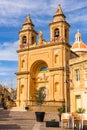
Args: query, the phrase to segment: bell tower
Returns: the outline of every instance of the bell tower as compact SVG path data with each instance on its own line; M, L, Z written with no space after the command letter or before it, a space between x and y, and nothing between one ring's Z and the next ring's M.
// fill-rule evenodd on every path
M21 50L23 48L27 48L31 45L32 45L36 42L36 38L38 33L34 30L34 25L30 17L30 15L28 15L24 23L23 24L23 28L19 31L20 45Z
M69 111L70 109L70 88L69 90L70 83L68 82L69 80L69 67L70 51L70 47L71 47L69 43L69 28L70 26L65 19L66 18L64 14L60 5L59 3L56 13L55 11L55 13L53 17L53 21L49 24L50 28L50 41L53 45L57 44L57 47L54 49L59 51L56 53L58 54L54 53L55 57L54 55L55 61L56 61L59 56L58 66L57 64L58 70L58 76L59 74L62 80L59 80L59 85L62 91L62 92L61 96L62 95L60 100L63 101L64 101L65 105L66 111ZM55 75L55 70L54 73ZM58 81L58 78L57 79Z
M24 21L22 29L19 32L19 50L17 50L18 56L18 72L16 73L17 77L17 87L18 85L17 92L17 106L25 106L23 105L27 104L27 102L29 99L29 83L30 83L29 79L30 73L28 69L29 63L29 59L28 61L29 55L29 49L32 45L36 43L36 38L38 33L34 30L34 25L30 17L30 16L29 14L26 18L25 23Z
M62 41L68 43L69 41L69 29L70 25L65 21L65 17L66 19L65 15L64 15L60 5L59 3L58 8L53 17L53 21L49 24L50 28L50 41L57 40L55 39L60 40L61 38Z

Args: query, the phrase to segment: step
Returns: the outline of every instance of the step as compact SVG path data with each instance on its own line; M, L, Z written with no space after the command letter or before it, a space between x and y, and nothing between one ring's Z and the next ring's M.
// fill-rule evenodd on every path
M13 107L9 110L12 111L28 111L24 109L26 108L22 107Z

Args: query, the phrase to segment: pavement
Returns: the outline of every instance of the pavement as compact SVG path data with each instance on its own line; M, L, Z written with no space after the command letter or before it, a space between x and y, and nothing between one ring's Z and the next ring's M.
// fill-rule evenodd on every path
M29 111L14 111L4 110L0 108L0 130L67 130L60 127L46 127L46 121L48 121L54 119L58 121L58 114L56 113L51 112L47 112L45 115L44 121L42 122L38 122L36 121L35 112Z

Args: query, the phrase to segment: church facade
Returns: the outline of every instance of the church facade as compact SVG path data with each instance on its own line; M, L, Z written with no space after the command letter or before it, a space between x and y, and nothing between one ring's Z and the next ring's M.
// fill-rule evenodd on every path
M49 23L50 29L50 41L48 42L44 40L42 31L39 32L39 35L34 29L34 25L30 17L31 16L27 16L22 28L19 32L19 40L20 38L19 49L17 50L18 56L18 72L16 73L17 77L17 106L22 107L26 105L31 105L35 104L34 99L34 92L35 88L39 88L44 86L46 89L46 101L45 105L61 106L65 106L67 111L72 111L81 106L80 102L82 99L80 100L76 100L79 99L82 95L83 91L85 91L86 87L84 88L82 83L80 88L80 80L77 84L77 88L75 85L76 83L74 78L75 74L76 73L72 72L78 70L80 65L76 65L79 64L84 64L84 58L82 62L77 62L79 61L74 59L80 59L80 57L84 57L86 55L86 48L80 51L77 49L76 51L76 45L71 46L69 43L69 30L70 26L68 22L67 23L66 18L62 10L60 5L58 5L58 8L53 17L53 21ZM75 36L78 43L78 37L79 37L81 41L80 33L78 32L80 36ZM38 41L36 40L38 35L39 36ZM81 93L77 92L79 90ZM73 101L72 103L72 99L74 99Z

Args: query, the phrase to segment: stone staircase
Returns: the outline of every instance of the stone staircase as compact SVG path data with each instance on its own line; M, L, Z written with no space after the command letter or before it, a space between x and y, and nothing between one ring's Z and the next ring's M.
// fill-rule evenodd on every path
M52 130L65 130L63 129L62 129L58 127L59 128L49 127L50 128L46 127L46 121L48 121L54 119L58 121L58 113L56 112L46 112L44 120L44 122L36 122L35 112L33 111L22 111L18 108L19 109L15 108L13 109L17 109L15 111L7 110L3 110L3 108L0 108L0 130L49 130L47 129Z
M26 111L24 107L13 107L9 110L12 111Z
M34 112L19 111L12 111L0 109L0 130L9 130L7 129L12 130L20 130L18 129L22 130L20 129L25 130L32 130L35 123L35 116Z
M51 112L57 112L58 106L50 106L44 105L40 106L36 105L31 105L30 107L29 105L29 110L35 112L35 111L39 111L42 110L40 111ZM12 111L28 111L24 109L26 108L22 107L13 107L9 110Z

